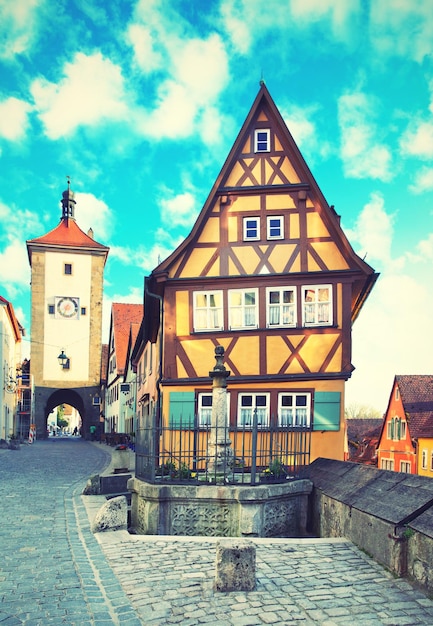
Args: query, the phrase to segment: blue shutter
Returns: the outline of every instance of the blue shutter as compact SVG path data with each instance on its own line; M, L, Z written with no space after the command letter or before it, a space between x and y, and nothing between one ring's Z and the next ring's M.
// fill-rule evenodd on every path
M194 428L194 422L195 396L194 392L170 392L169 415L169 427L172 429L190 429Z
M338 431L340 428L340 414L341 396L340 392L316 392L314 398L314 410L313 431Z

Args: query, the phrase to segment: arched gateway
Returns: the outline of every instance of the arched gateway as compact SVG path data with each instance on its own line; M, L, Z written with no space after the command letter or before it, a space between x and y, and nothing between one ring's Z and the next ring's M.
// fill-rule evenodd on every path
M74 215L76 202L68 179L68 187L62 196L62 212L60 223L46 235L26 242L31 270L31 292L32 310L31 333L31 371L34 381L35 410L34 415L38 439L47 437L47 417L53 408L63 403L73 406L79 411L82 419L82 432L85 437L89 436L91 425L99 426L100 408L100 389L103 281L103 272L109 248L95 241L91 228L86 235L77 225Z

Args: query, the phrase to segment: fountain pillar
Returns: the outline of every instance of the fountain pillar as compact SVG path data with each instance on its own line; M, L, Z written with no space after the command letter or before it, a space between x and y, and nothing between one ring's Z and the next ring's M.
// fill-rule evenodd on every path
M212 394L212 408L210 434L208 445L208 458L207 469L209 481L219 484L223 484L226 480L228 474L231 470L233 462L233 451L231 447L231 441L229 437L229 423L227 409L227 379L230 373L223 364L224 350L222 346L215 347L215 355L216 363L213 370L209 374L213 381Z

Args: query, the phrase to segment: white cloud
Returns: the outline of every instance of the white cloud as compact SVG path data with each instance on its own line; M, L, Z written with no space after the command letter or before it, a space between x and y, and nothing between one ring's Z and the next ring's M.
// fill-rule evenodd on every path
M431 3L424 0L381 0L380 2L370 1L370 35L373 45L382 53L401 56L405 59L412 59L420 63L432 54L433 26L433 13Z
M411 125L402 138L400 144L401 150L405 155L414 156L424 159L433 159L433 121L431 122L418 121Z
M111 228L114 218L110 209L104 201L97 198L91 193L76 192L75 197L76 203L75 210L75 218L80 228L86 233L90 227L93 231L94 240L105 245L111 234Z
M416 171L414 183L409 186L410 191L416 194L420 194L429 191L433 190L433 167L422 167Z
M314 159L318 154L321 158L328 156L331 149L329 143L325 141L320 137L315 124L311 121L313 117L318 116L319 107L315 105L307 107L301 107L291 104L290 106L280 109L282 115L289 130L299 147L304 151L308 153L310 159Z
M28 114L32 107L27 103L14 97L10 97L0 103L0 137L10 141L14 141L24 138L28 124Z
M154 36L151 31L147 26L139 24L130 24L127 30L126 37L126 41L133 47L136 62L139 68L147 75L163 66L163 56L156 48L156 44Z
M184 227L191 227L197 217L198 213L195 197L188 191L169 198L161 198L159 202L161 217L163 223L171 227L175 227L179 226Z
M37 22L36 17L39 6L43 4L43 0L21 0L14 2L7 0L3 0L0 4L0 41L2 42L0 48L0 58L6 59L12 59L17 55L26 52L31 44L35 36L37 28Z
M291 0L291 10L293 17L297 20L301 20L308 21L309 23L325 19L331 22L333 35L343 34L348 23L353 15L360 11L360 0L352 0L350 3L345 0Z
M34 214L27 210L20 210L15 207L10 207L0 202L0 221L3 228L0 241L0 284L7 294L11 302L18 295L29 289L30 279L30 268L26 248L23 242L21 232L24 223L28 229L34 228L38 221L38 217Z
M378 116L376 111L377 105L373 98L369 98L364 94L359 92L341 96L338 101L338 115L341 134L341 155L346 176L356 178L372 178L388 181L392 178L391 165L391 153L388 147L379 142L379 128L375 121Z
M89 56L77 52L72 62L64 64L64 77L58 84L52 83L43 78L36 79L32 84L31 91L47 136L52 139L57 139L71 134L81 125L95 126L106 120L129 120L124 81L120 67L104 57L99 52Z

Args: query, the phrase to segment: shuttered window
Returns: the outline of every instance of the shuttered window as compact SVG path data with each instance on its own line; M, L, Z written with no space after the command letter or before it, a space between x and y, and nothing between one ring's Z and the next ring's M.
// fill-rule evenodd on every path
M194 427L194 411L195 407L194 398L195 397L194 392L170 392L169 415L169 427L173 429L189 429Z
M340 418L341 396L340 392L316 392L314 399L314 413L313 430L318 431L338 431L340 428Z

